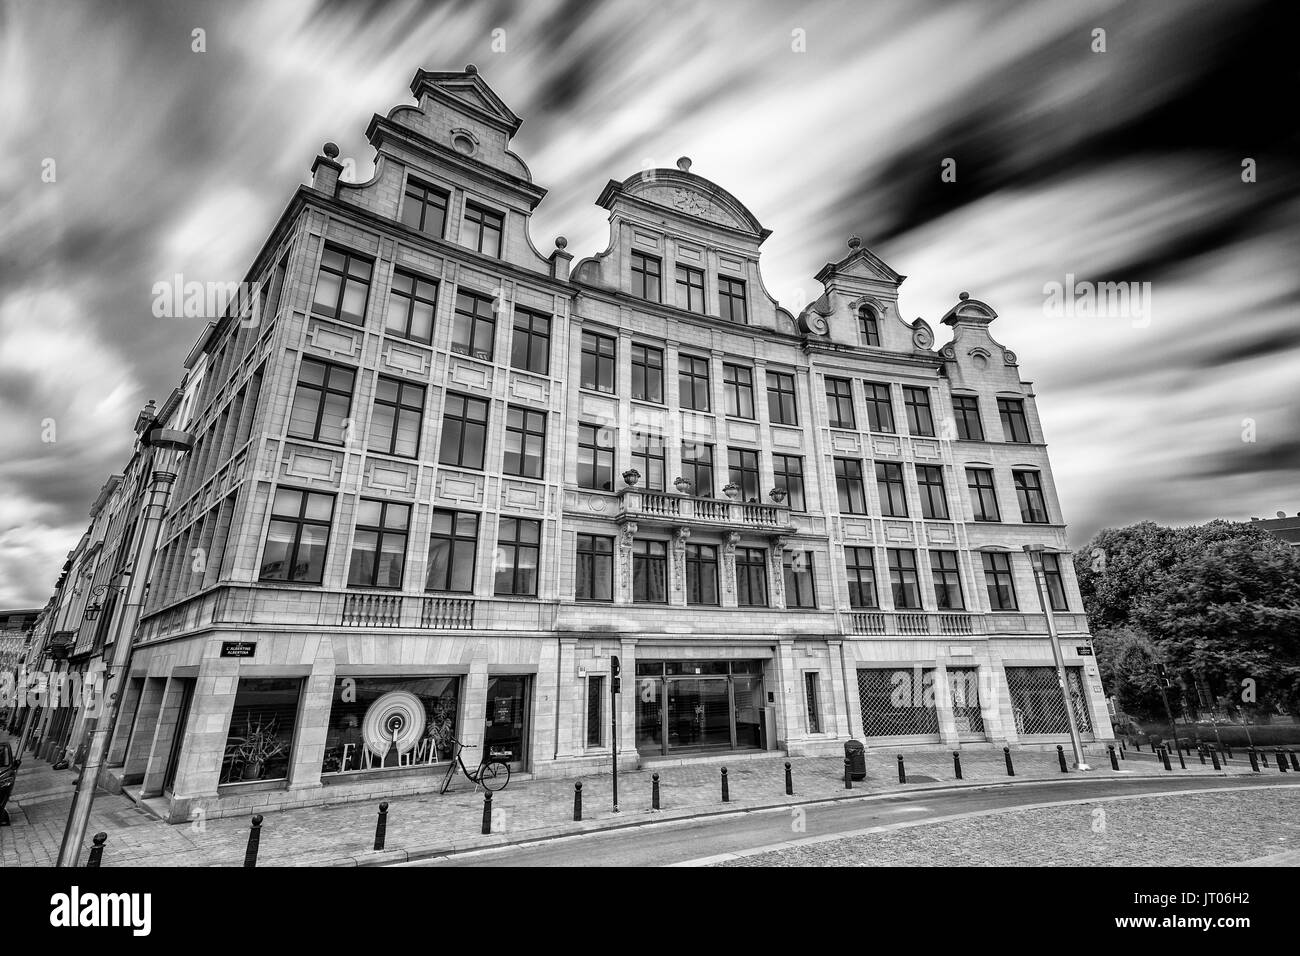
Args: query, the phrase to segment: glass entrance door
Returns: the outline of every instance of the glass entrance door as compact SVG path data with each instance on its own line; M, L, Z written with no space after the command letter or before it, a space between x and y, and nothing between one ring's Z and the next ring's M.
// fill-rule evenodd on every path
M490 678L488 683L483 752L486 756L506 760L516 772L524 770L527 754L528 726L528 690L529 680L527 676L501 676Z
M669 749L689 749L732 748L734 744L731 722L731 707L728 677L710 678L672 678L668 679L667 722L667 741Z

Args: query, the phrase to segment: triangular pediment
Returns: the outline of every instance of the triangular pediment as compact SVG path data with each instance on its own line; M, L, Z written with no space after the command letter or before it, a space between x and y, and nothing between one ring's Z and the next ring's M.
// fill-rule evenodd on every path
M418 99L428 95L448 101L457 108L468 107L471 115L503 127L513 133L521 124L521 120L490 87L473 67L468 67L464 73L418 71L411 85L412 92Z
M879 257L865 247L856 244L856 239L850 241L851 253L837 263L829 263L821 269L815 278L823 283L832 276L849 277L879 281L895 285L900 284L907 277L894 270Z

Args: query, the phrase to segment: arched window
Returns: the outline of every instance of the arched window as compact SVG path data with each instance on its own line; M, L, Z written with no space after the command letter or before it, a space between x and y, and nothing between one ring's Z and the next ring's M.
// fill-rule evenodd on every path
M875 309L868 305L864 305L859 308L858 317L860 335L865 345L877 347L881 345L879 334L879 316Z

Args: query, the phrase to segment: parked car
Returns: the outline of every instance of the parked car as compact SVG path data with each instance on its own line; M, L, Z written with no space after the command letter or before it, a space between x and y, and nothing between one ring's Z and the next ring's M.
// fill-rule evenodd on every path
M5 808L16 782L16 775L21 762L15 755L9 743L0 743L0 826L5 826L10 824L8 813Z

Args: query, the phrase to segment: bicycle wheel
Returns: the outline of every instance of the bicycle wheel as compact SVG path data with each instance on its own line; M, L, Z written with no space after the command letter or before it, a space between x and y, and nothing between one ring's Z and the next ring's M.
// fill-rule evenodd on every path
M507 785L510 777L510 769L507 763L493 762L482 766L480 770L479 781L486 790L497 791L504 789Z

